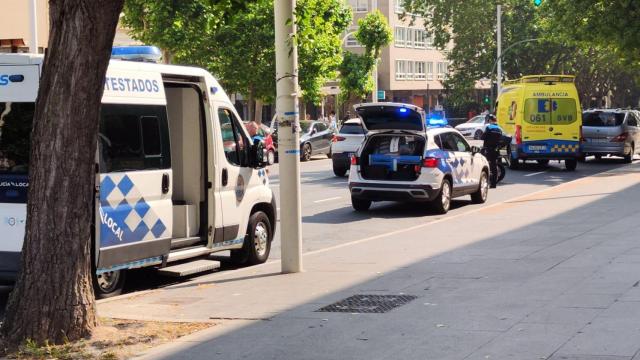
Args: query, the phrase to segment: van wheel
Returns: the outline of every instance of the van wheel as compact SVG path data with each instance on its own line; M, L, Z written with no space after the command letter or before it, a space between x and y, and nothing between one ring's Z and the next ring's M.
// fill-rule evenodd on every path
M312 151L311 146L309 143L305 143L302 148L301 157L301 161L309 161L311 158Z
M273 235L271 223L267 215L261 211L257 211L251 215L244 240L242 249L231 251L231 259L234 264L249 266L264 263L269 257Z
M566 170L570 171L574 171L576 169L577 165L577 159L566 159L565 162L565 166Z
M549 164L549 160L547 159L541 159L537 160L537 163L542 166L547 166Z
M369 200L358 199L353 197L351 199L352 205L355 211L362 212L369 210L370 206L371 206L372 202Z
M633 159L635 150L634 148L634 144L632 144L631 147L630 153L624 156L624 162L627 163L631 163Z
M96 299L101 299L113 297L121 294L125 283L126 275L126 270L113 270L115 271L110 271L99 274L94 273L92 277L93 279L94 291Z
M519 162L520 160L516 158L517 159L510 159L509 166L510 169L513 170L517 170L520 168L520 164Z
M450 207L451 199L451 184L449 180L445 179L443 181L439 192L435 199L432 201L432 205L435 211L439 214L445 214L449 211Z
M479 188L476 192L471 194L471 199L474 204L481 204L486 202L488 196L489 188L489 184L487 172L483 171L480 178Z

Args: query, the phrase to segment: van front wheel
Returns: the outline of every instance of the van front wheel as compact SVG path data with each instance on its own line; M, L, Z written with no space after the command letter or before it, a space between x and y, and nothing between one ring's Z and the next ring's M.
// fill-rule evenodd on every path
M98 299L110 298L121 294L125 283L126 275L126 270L113 270L115 271L110 271L99 274L93 274L93 281L95 297Z
M269 258L271 244L273 237L272 226L268 216L263 211L256 211L250 217L242 249L232 251L232 260L238 265L254 265L264 263Z

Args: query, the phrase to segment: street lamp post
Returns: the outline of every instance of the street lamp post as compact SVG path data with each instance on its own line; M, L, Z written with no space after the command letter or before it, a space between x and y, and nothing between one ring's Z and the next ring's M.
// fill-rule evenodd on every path
M280 191L281 213L280 219L281 225L281 264L283 273L294 273L303 271L302 260L301 203L300 196L300 148L299 144L298 79L297 50L293 40L296 33L296 27L294 13L296 0L274 0L276 68L276 107L279 127L278 132L281 193Z
M531 39L526 39L518 41L512 44L505 49L496 60L493 65L490 74L491 78L498 65L498 73L496 74L497 82L497 94L499 95L501 88L501 61L505 54L507 54L512 48L516 46L527 42L531 42L543 40L540 38L529 38ZM495 104L495 95L493 91L493 86L491 86L491 102L492 100L491 106L493 107Z
M502 10L500 4L498 4L497 7L497 55L496 59L497 63L497 92L499 95L502 79L502 67L501 62L502 52L501 48L502 46L501 42L502 42L501 19Z
M30 33L29 53L38 53L38 45L37 22L37 7L36 0L29 0L30 24Z

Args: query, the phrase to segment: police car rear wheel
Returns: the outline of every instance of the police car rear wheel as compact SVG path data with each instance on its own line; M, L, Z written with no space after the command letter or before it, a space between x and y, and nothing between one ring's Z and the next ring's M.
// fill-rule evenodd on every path
M126 275L126 270L115 270L98 274L94 274L93 278L94 288L95 295L97 299L102 299L111 297L116 296L121 294L124 286Z
M481 204L486 202L488 195L489 184L487 172L483 171L480 178L479 186L478 191L472 194L471 195L472 202L476 204Z
M436 212L440 214L445 214L449 211L451 200L451 185L449 180L445 179L442 183L440 191L438 195L434 200L432 204Z
M370 206L371 206L372 202L368 200L359 199L355 198L352 197L351 202L352 200L352 205L355 211L362 212L369 210Z

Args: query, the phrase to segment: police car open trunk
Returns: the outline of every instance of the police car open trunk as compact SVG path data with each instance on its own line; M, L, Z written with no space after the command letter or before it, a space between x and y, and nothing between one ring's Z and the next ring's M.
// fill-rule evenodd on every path
M418 178L423 157L426 140L424 117L420 108L411 105L390 103L370 104L356 105L355 109L363 121L369 133L360 155L360 169L362 177L369 180L405 181L414 181Z

